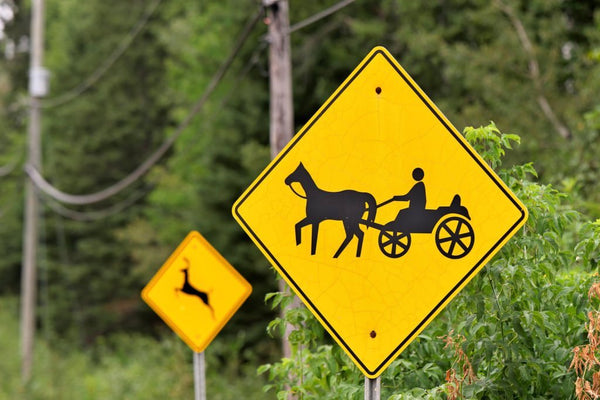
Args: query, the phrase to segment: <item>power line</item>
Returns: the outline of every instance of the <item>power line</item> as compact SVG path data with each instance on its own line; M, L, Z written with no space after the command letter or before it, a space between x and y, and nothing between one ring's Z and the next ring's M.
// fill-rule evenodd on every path
M89 76L78 85L72 89L58 96L41 101L41 107L46 109L60 106L69 102L78 97L96 83L114 64L125 52L129 47L136 37L142 30L161 2L163 0L155 0L144 13L140 19L109 57Z
M185 118L179 125L174 133L147 159L125 178L105 189L94 193L82 195L77 195L69 194L59 190L48 182L40 173L36 168L29 164L25 165L25 170L36 186L47 195L62 203L74 205L83 205L96 203L104 200L118 193L138 180L144 175L160 160L191 122L196 114L200 111L209 97L221 81L229 68L239 53L262 14L262 10L258 10L256 14L248 20L241 34L225 62L220 67L212 78L202 95L190 110L188 114Z
M56 213L67 218L78 221L94 221L106 218L119 213L133 205L145 196L151 192L152 188L145 190L136 191L126 199L116 204L104 209L84 212L73 210L64 206L52 199L46 197L42 197L46 205Z
M316 22L344 8L354 2L356 0L344 0L302 21L297 23L290 26L288 33L290 34Z
M91 204L99 202L113 196L132 184L147 173L149 169L157 163L178 138L194 117L201 109L209 96L220 82L256 24L261 14L260 10L246 25L232 52L213 77L204 93L191 109L187 116L177 128L174 134L165 141L162 146L134 171L122 180L111 186L101 191L85 195L73 195L61 191L49 183L36 169L29 165L25 165L25 170L40 190L56 200L66 204L79 205ZM288 33L292 33L320 20L338 11L354 2L356 0L344 0L304 20L291 26ZM253 54L240 76L244 76L257 63L256 54ZM161 0L157 0L146 15L147 19ZM135 29L141 30L143 23L139 22ZM259 46L254 53L258 53L265 46ZM238 81L243 78L238 77ZM113 55L119 53L116 51Z
M223 108L229 100L231 96L236 90L238 86L252 69L258 64L260 52L264 50L267 47L268 43L266 40L261 40L255 48L251 55L248 58L242 70L237 76L232 84L232 88L224 95L221 101L221 108Z
M243 66L233 80L230 79L230 83L227 90L221 95L221 99L217 108L222 110L225 109L232 96L239 92L240 86L252 69L258 65L260 60L260 54L269 44L266 39L258 41L250 55L243 64ZM190 151L192 145L197 142L198 139L194 139L186 148L179 150L179 154L185 157ZM217 114L211 114L206 116L207 120L213 120ZM268 76L268 71L262 71L261 72Z
M123 211L133 205L139 200L151 192L152 188L145 191L139 191L123 201L108 208L101 210L88 211L84 212L73 210L62 205L57 201L47 197L43 198L48 207L58 214L66 218L78 221L95 221L109 217ZM259 60L259 53L264 50L268 43L265 41L261 41L248 58L243 68L232 84L232 88L224 95L220 103L221 109L225 106L233 93L246 76L257 64ZM0 217L3 215L0 209Z

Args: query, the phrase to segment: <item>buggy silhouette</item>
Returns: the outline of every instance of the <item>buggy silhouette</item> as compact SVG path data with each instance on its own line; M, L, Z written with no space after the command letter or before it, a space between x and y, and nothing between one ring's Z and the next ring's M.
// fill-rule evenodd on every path
M306 200L306 216L294 225L296 245L302 242L302 228L310 225L312 229L311 242L311 256L316 253L319 224L325 220L337 220L343 223L346 236L333 258L338 258L353 238L358 237L356 256L360 258L364 234L360 228L360 224L380 230L378 241L379 247L383 254L391 258L399 258L407 252L411 243L411 234L420 233L432 233L435 229L435 242L438 249L446 258L457 259L466 256L472 249L475 237L473 229L469 222L470 217L466 207L462 206L460 196L455 195L450 205L432 209L425 209L424 185L420 182L416 184L415 195L417 206L401 209L395 220L382 225L374 221L377 209L393 201L409 199L409 195L396 196L377 205L374 196L370 193L351 190L345 190L334 192L324 190L318 187L302 163L283 181L297 196ZM419 182L422 178L422 170L416 167L413 177ZM300 194L291 186L298 182L305 191L305 195ZM361 217L367 212L367 220Z
M436 209L412 209L408 208L400 210L395 220L382 224L362 219L360 223L379 230L378 244L382 253L391 258L398 258L406 254L411 244L411 234L422 233L431 233L435 231L435 244L440 253L448 258L458 259L467 255L473 247L475 238L473 228L469 222L470 218L467 208L461 205L460 195L455 195L450 205L440 207ZM394 197L377 205L378 208L392 202Z

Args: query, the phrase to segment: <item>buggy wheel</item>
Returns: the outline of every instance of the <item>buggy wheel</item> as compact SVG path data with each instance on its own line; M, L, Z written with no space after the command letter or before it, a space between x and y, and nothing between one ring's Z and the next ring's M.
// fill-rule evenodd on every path
M474 244L475 235L472 227L468 221L462 216L451 216L442 220L439 224L435 232L435 240L437 248L445 257L453 259L458 259L467 255L471 250Z
M398 258L404 255L409 249L411 242L411 238L409 233L405 233L394 230L386 230L384 227L380 232L378 240L379 247L383 254L391 258Z

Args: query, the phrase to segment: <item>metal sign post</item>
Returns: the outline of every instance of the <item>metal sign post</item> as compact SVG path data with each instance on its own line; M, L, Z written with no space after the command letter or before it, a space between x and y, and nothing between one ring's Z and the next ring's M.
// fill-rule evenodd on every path
M374 379L368 378L370 377L365 376L365 381L364 400L380 400L380 376Z
M206 400L206 396L205 361L205 357L204 352L194 352L193 365L194 363L194 380L195 396L195 400Z
M142 291L142 298L180 337L193 351L195 400L206 400L205 365L204 350L251 293L252 287L199 232L191 231Z

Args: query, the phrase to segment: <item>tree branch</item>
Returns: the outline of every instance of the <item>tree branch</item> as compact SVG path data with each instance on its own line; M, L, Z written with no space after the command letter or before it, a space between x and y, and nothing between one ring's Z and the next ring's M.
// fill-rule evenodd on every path
M531 42L523 24L516 14L513 9L501 0L494 0L494 4L507 16L514 28L521 44L529 60L528 63L530 77L532 78L537 95L537 101L543 113L553 126L559 135L565 139L571 139L572 135L570 131L559 119L550 104L544 93L540 72L539 64L535 56L534 48Z

